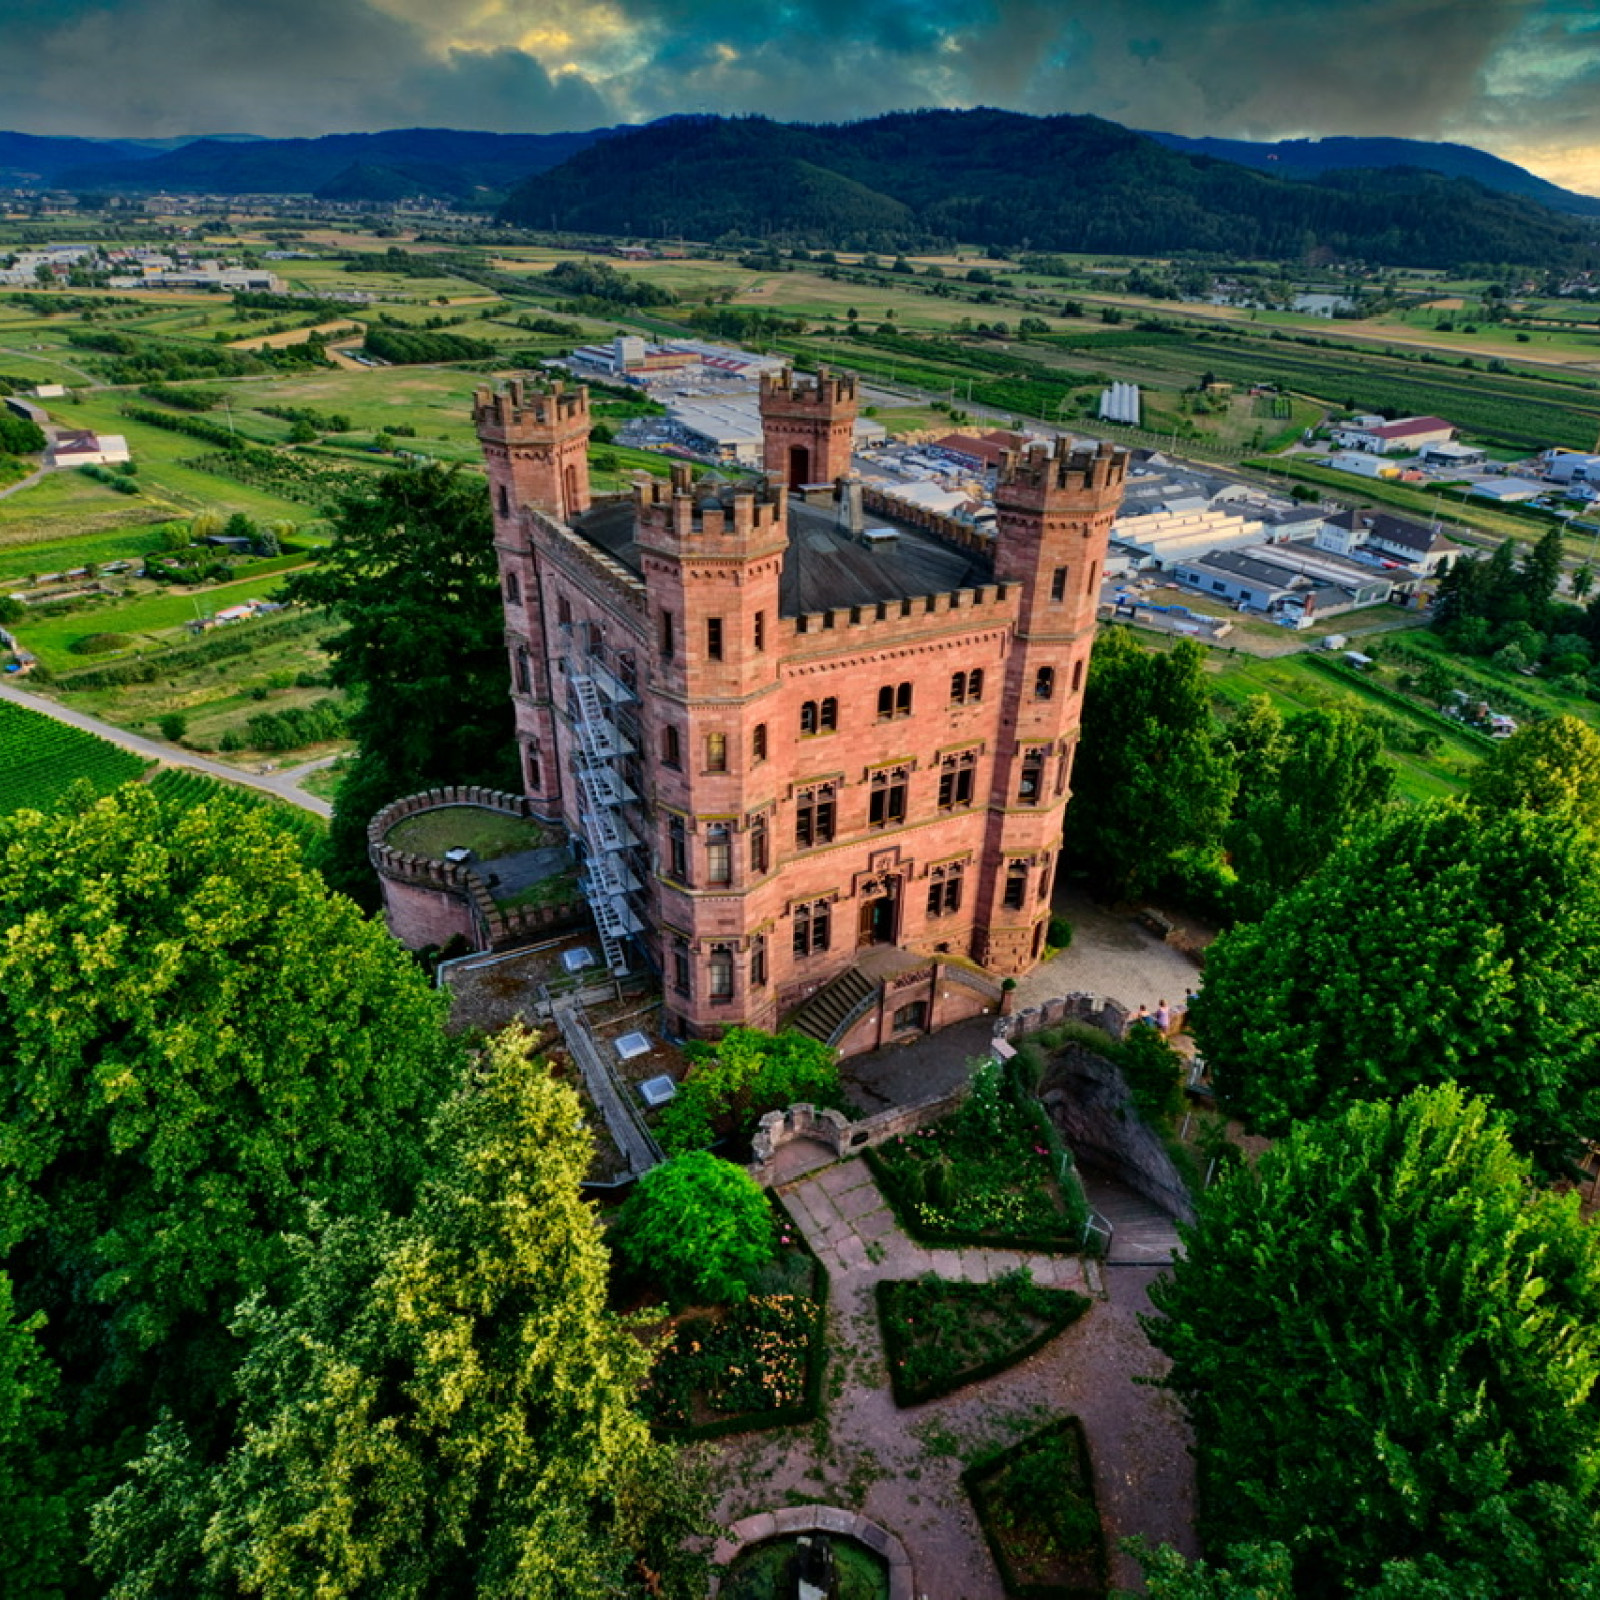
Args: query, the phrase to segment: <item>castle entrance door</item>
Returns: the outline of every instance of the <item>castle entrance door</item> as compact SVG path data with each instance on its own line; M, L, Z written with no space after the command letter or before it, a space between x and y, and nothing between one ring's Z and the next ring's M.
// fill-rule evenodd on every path
M897 929L897 912L898 880L892 879L883 884L882 891L870 898L864 898L860 905L858 947L864 948L879 944L895 944Z
M790 446L788 453L788 488L794 490L811 481L810 450L804 446Z

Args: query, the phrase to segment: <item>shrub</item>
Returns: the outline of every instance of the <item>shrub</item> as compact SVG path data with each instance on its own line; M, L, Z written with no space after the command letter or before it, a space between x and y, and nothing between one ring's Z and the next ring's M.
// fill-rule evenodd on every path
M774 1037L751 1028L735 1027L714 1044L692 1043L685 1049L692 1069L661 1116L661 1136L669 1151L702 1149L721 1134L749 1129L763 1113L797 1103L834 1104L839 1096L839 1067L832 1050L820 1042L788 1029Z
M173 743L179 743L187 732L188 724L187 718L183 713L174 711L162 715L158 720L158 726L163 738Z
M1048 923L1046 939L1049 944L1059 950L1069 948L1073 935L1073 926L1066 918L1052 915Z
M113 632L101 632L83 636L71 643L68 648L73 654L84 655L104 654L128 648L134 642L129 635Z
M674 1303L726 1303L745 1298L754 1275L775 1255L773 1222L765 1193L746 1169L701 1150L679 1155L643 1175L616 1217L611 1241L618 1255L635 1271L655 1279Z

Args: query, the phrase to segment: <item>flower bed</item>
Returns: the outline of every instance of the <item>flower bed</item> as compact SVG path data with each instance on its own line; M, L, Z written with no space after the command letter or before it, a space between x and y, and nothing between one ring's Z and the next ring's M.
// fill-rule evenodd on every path
M917 1280L883 1280L876 1285L877 1306L896 1404L907 1406L927 1401L1004 1370L1034 1353L1087 1311L1092 1301L1079 1293L1038 1287L1025 1268L986 1283L953 1282L928 1274Z
M656 1346L657 1360L643 1397L643 1411L660 1433L679 1439L698 1439L809 1422L820 1413L822 1376L826 1358L825 1321L828 1275L806 1248L798 1230L774 1196L780 1242L778 1259L763 1272L758 1291L737 1305L687 1314L670 1322Z
M1107 1590L1107 1557L1086 1443L1077 1417L1067 1417L967 1470L962 1479L999 1569L1006 1594L1020 1600L1103 1600Z
M1011 1247L1070 1253L1081 1249L1087 1210L1069 1153L1040 1106L1005 1080L998 1066L990 1064L975 1073L971 1095L957 1111L940 1122L866 1151L868 1163L902 1227L913 1237L931 1244Z

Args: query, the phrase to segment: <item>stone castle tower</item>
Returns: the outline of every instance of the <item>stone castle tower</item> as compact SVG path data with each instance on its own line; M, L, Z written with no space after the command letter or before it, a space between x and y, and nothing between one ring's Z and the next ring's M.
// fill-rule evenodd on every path
M787 369L778 375L762 374L759 403L763 434L763 467L767 474L781 479L795 492L807 484L832 484L849 474L853 447L853 431L857 413L857 385L854 376L833 374L823 367L812 384L798 379Z

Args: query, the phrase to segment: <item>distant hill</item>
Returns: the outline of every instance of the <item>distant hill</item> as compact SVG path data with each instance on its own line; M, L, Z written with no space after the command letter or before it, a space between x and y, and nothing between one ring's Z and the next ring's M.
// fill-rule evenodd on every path
M1533 200L1555 210L1600 218L1600 198L1564 189L1506 160L1466 145L1395 138L1334 137L1261 143L1215 138L1194 138L1153 131L1146 136L1186 154L1209 156L1291 178L1314 177L1326 172L1349 169L1382 169L1408 167L1446 176L1471 179L1492 190Z
M11 184L38 182L53 185L61 173L89 162L131 163L151 160L191 140L112 140L42 136L0 131L0 182Z
M398 191L458 199L482 190L501 195L521 179L559 164L613 131L608 129L541 135L511 135L436 129L405 129L377 133L330 135L314 139L198 140L170 152L143 159L87 162L63 172L57 180L66 187L111 192L320 193L331 185L393 191L393 174L416 180ZM393 192L346 193L339 198L394 198Z
M1492 191L1476 181L1412 169L1331 172L1296 181L1203 154L1189 154L1116 124L1087 116L1036 117L981 109L901 113L849 125L781 124L757 117L674 119L605 139L518 186L501 208L502 219L530 226L635 236L748 237L788 243L898 250L957 240L1017 250L1151 254L1188 251L1297 260L1317 252L1402 266L1516 262L1566 267L1600 264L1600 229L1528 199Z

